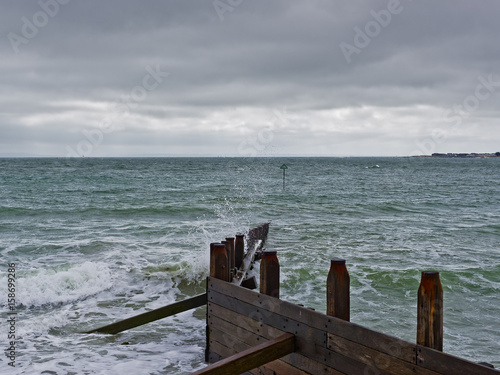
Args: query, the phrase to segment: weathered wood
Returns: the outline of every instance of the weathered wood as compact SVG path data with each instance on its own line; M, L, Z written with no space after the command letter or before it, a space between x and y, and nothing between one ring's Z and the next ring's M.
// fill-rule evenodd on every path
M243 280L246 276L251 267L251 266L254 261L256 252L262 248L263 241L259 240L255 242L253 246L247 249L247 253L244 255L241 266L232 281L232 283L239 286Z
M257 293L213 278L207 278L207 290L209 325L221 341L229 340L226 345L230 346L250 345L256 343L263 338L271 338L282 332L287 332L295 335L296 352L280 358L279 362L312 374L388 374L393 375L416 374L420 375L473 374L483 375L500 374L499 371L422 346L371 330L356 324L311 310L261 293Z
M270 222L262 224L262 236L261 240L263 241L263 246L266 243L268 235L269 230Z
M239 300L225 296L216 292L210 292L209 302L213 303L231 310L241 315L247 316L252 319L280 330L292 333L296 335L297 347L303 347L307 351L312 349L312 345L316 345L326 347L326 334L324 330L320 330L316 328L311 327L292 318L288 318L278 313L279 310L269 310L267 306L255 306Z
M244 240L244 235L242 234L236 234L235 243L235 268L240 269L243 260L244 252L244 245L245 247Z
M254 276L244 279L241 283L241 286L248 289L253 290L257 288L257 284L256 277Z
M274 297L279 299L280 279L280 268L278 259L276 251L264 251L263 256L261 261L260 272L260 293Z
M219 340L228 346L232 346L239 341L251 346L258 344L259 337L266 339L270 339L278 336L284 333L284 332L243 315L238 314L231 310L222 307L209 302L207 310L210 317L208 323L212 331L218 330L224 336ZM297 352L286 356L279 360L295 368L299 368L308 373L314 374L318 373L334 375L342 374L320 361L315 361ZM285 375L289 372L281 372Z
M332 259L327 281L327 314L343 320L350 321L350 297L349 293L350 285L350 280L348 272L346 268L344 259Z
M229 242L225 240L221 241L221 243L225 246L227 257L227 268L226 266L227 274L227 279L224 280L227 281L231 282L233 277L234 277L234 273L233 269L231 269L231 254Z
M211 339L221 343L228 347L232 347L240 342L244 343L250 346L254 346L271 339L278 337L287 332L276 330L280 334L274 334L274 329L266 325L265 332L257 332L247 329L250 327L243 328L238 324L234 324L224 319L213 316L210 319L209 325L211 334ZM238 319L242 316L237 314L235 319Z
M233 285L209 278L208 281L208 298L209 302L214 301L215 292L223 294L229 300L233 299L242 301L259 308L259 315L252 311L252 317L261 315L265 317L272 315L276 312L285 319L293 320L321 331L334 334L355 342L371 347L378 351L388 354L409 362L415 362L415 358L416 344L410 343L394 337L369 329L359 325L332 317L312 310L306 309L286 301L280 300L258 293L241 288L236 287ZM249 308L246 313L250 313Z
M214 356L214 359L219 358L218 360L211 362L214 363L223 360L223 359L239 353L250 348L250 346L241 343L236 345L236 347L227 347L223 344L217 341L212 341L212 345L217 353L221 353L223 355L218 355ZM270 373L266 370L263 371L263 366L256 368L243 373L244 374L257 375L261 375L265 374L273 375L275 374ZM232 375L232 373L227 373L230 374Z
M247 251L254 247L257 240L256 229L257 228L253 228L248 231L247 237L247 241L248 249Z
M415 360L408 362L391 355L376 350L332 334L328 334L328 348L333 351L354 359L365 364L370 368L372 373L377 373L380 371L385 371L392 374L405 375L410 375L414 374L423 375L436 375L435 372L419 367L415 364ZM395 354L398 354L396 350Z
M262 240L263 234L263 230L262 225L259 225L256 229L257 234L256 235L258 239Z
M161 319L204 305L207 303L207 294L205 293L200 295L153 310L127 319L102 327L86 332L84 333L101 333L114 334L152 322Z
M418 290L417 325L417 344L441 351L443 350L443 291L438 272L424 271L421 275L421 282Z
M272 340L261 344L255 347L251 348L208 366L206 368L193 373L192 375L199 375L203 374L212 375L217 375L238 374L255 368L294 352L295 348L295 339L294 335L287 333Z
M211 340L211 346L214 351L213 359L215 360L210 363L216 363L245 350L249 348L241 343L235 347L228 347L221 343L215 340ZM244 373L255 375L261 375L258 367L257 369L252 369ZM205 367L197 371L205 369ZM232 374L228 372L227 375Z
M219 354L220 352L219 350L215 351L217 349L212 346L212 347L208 354L209 359L210 360L206 362L213 363L214 363L223 359L223 357Z
M319 329L324 329L325 326L330 318L323 314L311 310L307 310L297 305L252 291L238 287L233 284L225 283L219 280L212 278L208 278L208 289L209 298L212 292L217 292L229 297L257 306L261 306L270 311L278 311L279 309L281 315L288 318L296 319L301 322Z
M225 244L213 243L213 259L211 259L211 271L213 270L214 274L210 276L212 277L221 280L225 281L229 281L229 277L228 256Z
M279 336L287 332L270 326L215 304L209 303L208 308L210 312L208 323L210 327L226 333L249 345L254 346L258 343L258 337L266 339L271 339Z
M280 315L280 310L266 305L265 300L263 305L254 306L234 298L229 298L222 294L209 290L209 308L214 304L223 306L239 314L247 316L264 324L296 335L296 352L311 360L325 365L343 373L356 375L362 374L366 366L364 363L357 361L342 354L330 351L326 347L326 332L302 323L297 320ZM282 302L272 297L261 295L263 297ZM305 312L315 313L316 312L306 309L302 309ZM386 372L380 371L380 375L388 374ZM299 313L296 317L299 319L302 318ZM257 294L253 292L247 291L250 293Z
M437 373L444 375L500 375L500 371L495 369L480 365L442 352L434 349L419 345L417 345L417 365L424 368L435 371Z
M235 273L234 271L235 269L235 238L233 237L227 237L226 240L228 244L229 251L230 257L229 255L230 263L230 269L234 277Z
M279 335L267 338L262 337L252 332L247 331L243 336L241 341L238 337L231 335L235 332L231 330L231 323L216 318L212 327L212 342L217 349L224 357L228 357L237 353L278 337ZM296 355L293 353L276 360L272 361L257 368L262 373L271 373L272 375L274 371L280 374L292 374L303 375L308 373L288 363L285 359ZM214 325L220 323L224 324L224 330L219 330L219 326ZM231 340L227 340L227 335L232 336Z
M362 374L368 368L366 364L340 353L326 349L326 332L339 334L358 341L359 344L370 344L376 350L412 364L416 363L415 344L408 343L396 338L370 330L355 324L332 317L280 300L215 280L209 279L208 296L208 309L215 309L213 313L217 315L221 313L217 306L226 305L224 309L241 314L224 318L236 322L250 331L260 330L262 333L267 325L296 335L297 349L296 353L281 360L302 369L309 368L311 373L315 373L322 366L328 369L329 373L343 373ZM247 318L255 321L257 325L248 324ZM297 355L302 355L301 363L297 363ZM377 370L380 375L389 372ZM223 293L215 292L216 289ZM399 349L401 342L403 346Z
M331 334L371 348L381 353L386 354L409 363L415 363L416 353L416 344L410 343L402 340L361 326L356 324L346 322L333 317L328 319L328 323L326 325L326 331Z
M232 281L233 284L237 285L241 285L252 265L255 260L257 260L257 254L261 251L266 240L269 229L269 222L260 226L249 230L247 238L247 250L244 255L244 246L243 235L239 234L236 236L235 245L235 266L237 271Z
M210 243L210 276L212 277L216 277L216 266L217 268L216 262L217 260L214 253L214 247L216 243Z
M337 324L349 325L354 323L345 322L325 315L315 311L303 308L295 304L258 293L242 288L236 286L232 284L222 282L213 278L208 278L208 297L210 302L210 296L213 292L217 292L229 297L263 308L267 312L279 311L282 317L293 319L317 329L324 330L326 326L332 322L339 322Z
M210 331L208 323L209 319L208 298L207 296L206 322L205 331L206 340L205 343L205 362L207 363L211 362L212 359L211 354L212 353L210 347ZM206 291L208 297L208 295L209 281L210 277L206 277ZM211 245L211 258L210 260L212 265L212 243Z
M281 374L292 375L309 375L309 373L295 367L286 362L282 361L275 360L275 361L270 362L263 366L261 366L265 369L269 369L271 375Z

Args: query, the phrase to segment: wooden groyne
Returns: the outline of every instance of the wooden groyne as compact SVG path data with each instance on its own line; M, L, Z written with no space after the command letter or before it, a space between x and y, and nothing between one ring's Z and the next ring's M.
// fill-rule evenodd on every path
M433 375L499 375L500 372L487 363L478 364L442 352L443 342L443 294L438 272L423 271L418 292L416 342L412 343L369 329L349 321L349 276L344 259L332 259L326 283L327 314L284 301L279 298L279 265L276 252L263 251L260 271L260 293L240 286L236 283L216 277L216 269L207 280L207 335L206 360L211 364L191 375L212 374L243 374L287 375L302 374L403 375L410 374ZM215 255L211 262L214 268L217 261Z
M327 310L325 314L280 299L280 267L276 251L265 251L264 247L269 229L269 222L249 231L247 236L240 234L210 245L210 275L207 279L206 293L103 327L87 332L115 333L190 309L206 305L206 344L205 359L209 365L191 375L212 374L234 374L295 375L311 374L384 375L500 375L492 366L486 363L478 364L443 352L443 292L438 272L422 271L417 300L417 330L415 343L405 341L350 322L350 278L344 259L332 259L325 287ZM256 259L261 259L259 282L259 292L253 291L257 286L256 277L247 275Z

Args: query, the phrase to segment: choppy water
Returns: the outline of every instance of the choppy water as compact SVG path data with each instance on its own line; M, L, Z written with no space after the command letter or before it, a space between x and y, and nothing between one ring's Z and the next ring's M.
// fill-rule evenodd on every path
M0 159L0 345L7 349L7 263L17 264L16 307L16 368L9 367L5 355L0 356L0 372L16 374L185 374L204 366L205 325L203 307L113 336L78 333L203 292L208 268L208 244L266 221L272 221L267 247L278 251L282 273L282 298L325 312L325 284L330 258L345 257L351 278L351 321L415 342L416 320L416 296L421 270L439 270L445 297L445 351L475 361L486 361L500 366L500 159L330 158L217 158L87 159ZM282 172L278 167L287 163L286 190L282 191Z

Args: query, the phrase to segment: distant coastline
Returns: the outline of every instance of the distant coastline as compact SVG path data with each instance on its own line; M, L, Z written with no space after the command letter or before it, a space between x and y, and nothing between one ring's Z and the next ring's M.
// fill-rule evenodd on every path
M423 155L413 156L416 157L426 157L431 158L429 157L440 158L500 158L500 152L495 152L497 153L434 153L431 155Z

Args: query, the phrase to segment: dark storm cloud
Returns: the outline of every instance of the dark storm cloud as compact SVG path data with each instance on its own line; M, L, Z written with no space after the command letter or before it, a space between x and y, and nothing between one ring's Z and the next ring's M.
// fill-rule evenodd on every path
M407 154L415 151L491 151L492 139L499 140L500 134L496 129L500 86L500 52L497 47L499 3L494 1L360 1L186 1L70 1L42 0L38 2L4 1L1 6L1 43L0 116L2 133L0 154L43 150L43 154L67 155L67 147L85 149L94 155L128 154L173 153L204 154L231 140L234 145L225 153L238 155L252 146L255 154L264 155L272 148L286 154L294 153L299 144L306 154ZM154 89L146 77L153 69L162 77ZM272 111L286 112L288 117L275 126ZM435 138L433 128L446 133L445 141ZM466 146L460 137L469 138L470 144L467 150L452 149Z

